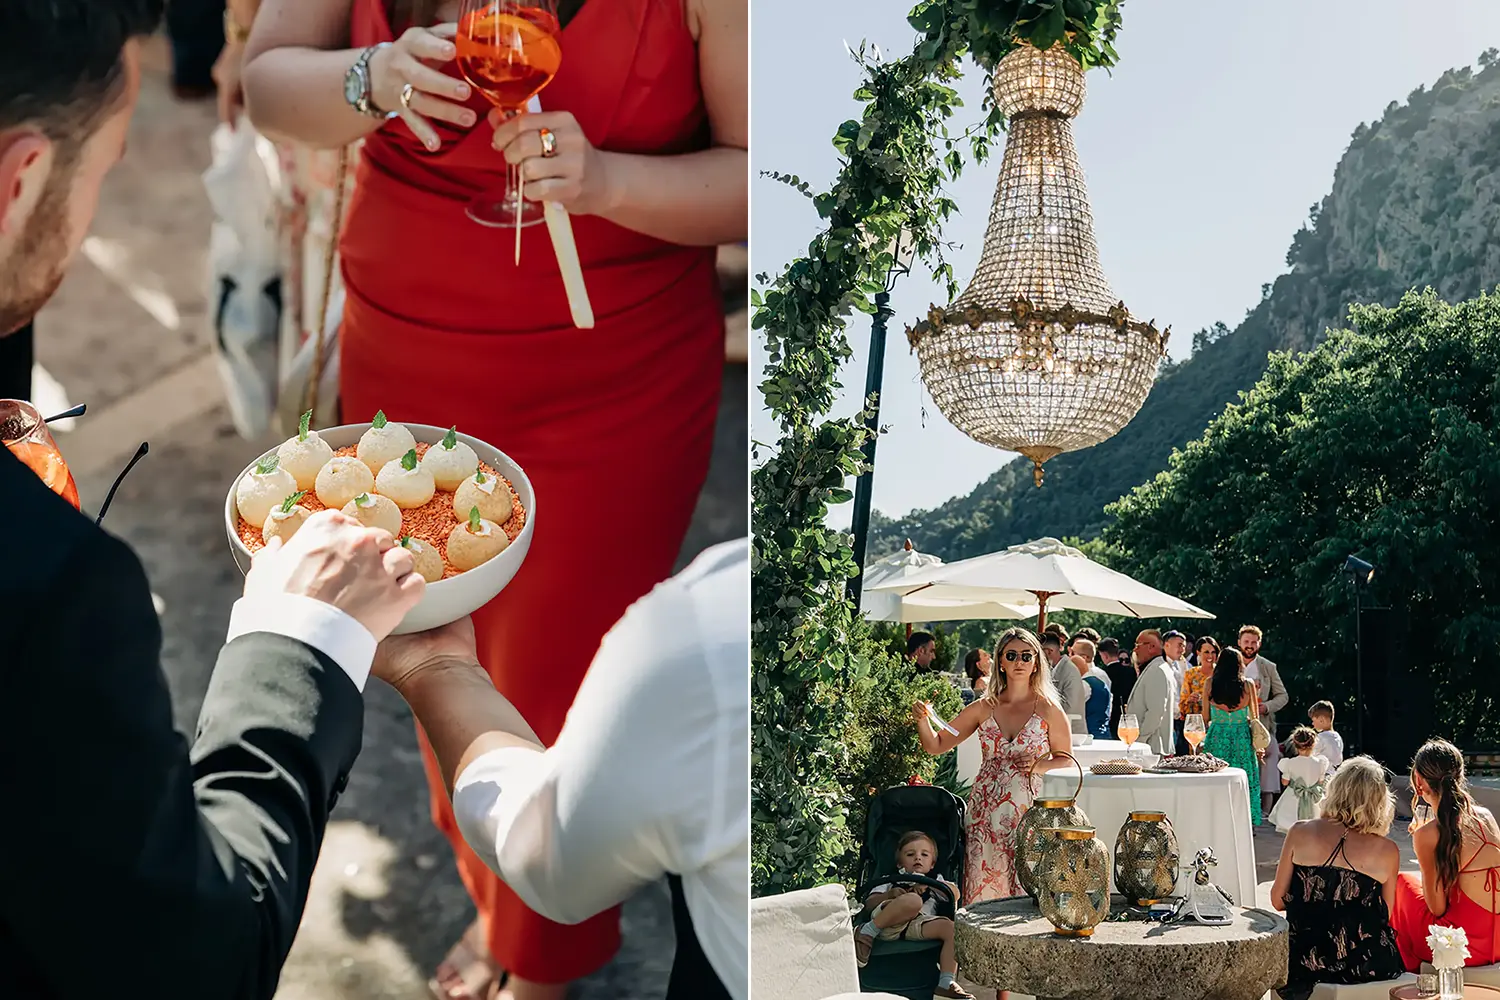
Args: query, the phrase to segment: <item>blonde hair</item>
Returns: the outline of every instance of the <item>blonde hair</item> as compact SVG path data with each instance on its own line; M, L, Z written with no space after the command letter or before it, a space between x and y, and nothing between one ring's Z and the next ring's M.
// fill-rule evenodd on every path
M1245 634L1252 634L1259 640L1263 639L1263 635L1262 631L1257 625L1247 624L1241 626L1237 634L1237 639Z
M1036 697L1055 705L1061 704L1051 677L1051 670L1047 667L1037 635L1022 627L1012 627L1004 632L998 639L993 656L990 680L980 699L992 705L998 704L1009 683L1009 677L1002 655L1005 646L1012 642L1021 642L1032 654L1033 670L1030 683L1030 692Z
M1073 639L1072 648L1076 654L1083 656L1086 661L1091 663L1097 651L1096 645L1093 641L1083 637Z
M1320 818L1340 824L1355 832L1386 836L1395 817L1395 799L1386 783L1386 771L1371 757L1362 755L1345 760L1329 780L1325 796L1320 805Z

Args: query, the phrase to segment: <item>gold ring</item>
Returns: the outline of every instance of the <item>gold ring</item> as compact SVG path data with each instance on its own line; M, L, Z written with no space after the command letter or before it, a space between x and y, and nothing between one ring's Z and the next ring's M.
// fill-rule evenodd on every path
M551 158L557 156L557 140L555 135L550 129L542 128L538 133L540 138L542 150L541 154L543 158Z
M415 87L410 83L406 83L402 90L400 97L400 103L407 110L411 110L411 102L415 94Z

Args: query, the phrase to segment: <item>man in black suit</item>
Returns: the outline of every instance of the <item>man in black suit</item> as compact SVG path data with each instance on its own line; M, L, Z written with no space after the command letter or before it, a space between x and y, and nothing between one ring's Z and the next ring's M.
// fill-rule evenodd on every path
M332 511L313 516L286 545L275 544L258 555L231 617L191 746L173 727L169 693L159 662L161 635L143 568L129 548L84 517L0 447L0 505L6 537L0 548L0 997L15 1000L139 996L162 1000L264 1000L271 997L297 930L327 819L361 745L363 689L379 642L418 600L424 585L409 556L390 536ZM139 86L139 43L160 19L162 0L5 0L0 5L0 336L22 327L45 302L86 234L104 175L120 155Z

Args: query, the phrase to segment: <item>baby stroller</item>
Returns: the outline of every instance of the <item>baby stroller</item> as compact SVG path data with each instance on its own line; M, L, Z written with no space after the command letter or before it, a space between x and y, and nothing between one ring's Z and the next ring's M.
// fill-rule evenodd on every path
M875 886L891 882L900 885L920 884L934 887L940 916L954 917L956 906L939 880L920 875L904 875L893 878L897 870L896 847L902 835L915 829L930 835L937 844L939 862L935 869L956 885L963 886L965 846L965 803L944 788L931 785L899 785L882 792L871 801L861 853L858 898L862 904ZM931 1000L939 979L938 958L942 944L937 941L875 940L868 964L858 972L862 992L884 992L916 1000ZM854 922L856 927L871 919L868 908L863 905Z

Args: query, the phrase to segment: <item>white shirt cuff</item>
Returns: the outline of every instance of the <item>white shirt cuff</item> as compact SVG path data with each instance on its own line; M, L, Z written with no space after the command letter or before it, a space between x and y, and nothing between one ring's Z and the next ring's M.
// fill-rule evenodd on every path
M372 667L377 645L373 634L353 617L325 602L299 595L278 594L237 600L232 609L226 642L254 632L277 634L303 642L332 659L348 676L358 690L363 691Z

